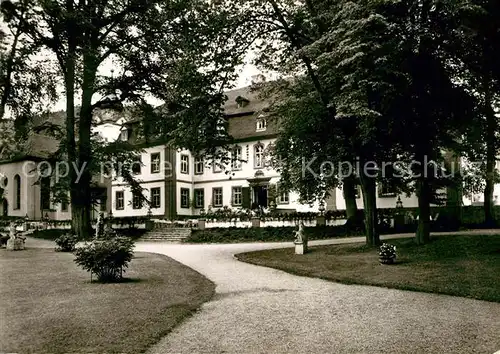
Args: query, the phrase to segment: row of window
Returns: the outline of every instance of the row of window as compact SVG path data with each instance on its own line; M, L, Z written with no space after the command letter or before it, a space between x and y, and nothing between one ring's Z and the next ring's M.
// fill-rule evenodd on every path
M231 153L231 168L234 172L242 169L242 147L238 146L233 149ZM265 168L264 153L264 145L260 144L254 145L254 168ZM150 173L155 174L161 172L161 157L160 153L152 153L150 156ZM180 172L184 174L190 174L190 159L189 155L183 154L180 161ZM205 165L204 159L201 157L199 158L195 158L194 165L194 174L199 175L203 174ZM142 160L137 160L132 165L132 173L137 175L141 174ZM214 173L222 172L222 165L214 161L213 168Z
M12 207L16 210L21 208L21 178L17 173L14 177L14 207ZM9 181L7 177L4 177L1 181L1 187L5 189L8 185L8 181Z
M194 197L191 203L190 189L186 188L181 188L180 193L181 208L188 208L192 207L197 208L205 208L205 188L198 188L194 189ZM235 186L231 188L231 206L242 206L243 202L243 187L239 186ZM212 200L211 204L215 207L223 207L223 187L214 187L212 190ZM151 208L161 208L161 187L150 188ZM125 206L125 198L124 191L115 191L115 206L116 210L124 210ZM141 209L142 207L141 194L133 194L132 199L132 205L133 209ZM278 203L283 204L289 203L289 194L286 192L282 192L278 194Z
M394 197L397 195L397 191L395 187L389 184L382 182L378 185L378 196L382 198L390 197ZM357 198L361 198L361 186L357 185L355 189L355 197Z
M161 157L160 153L154 153L150 154L150 170L151 174L156 174L161 172ZM132 173L136 175L141 174L142 162L140 158L132 164Z
M254 168L265 168L264 159L264 146L259 144L254 147ZM231 170L237 171L242 169L242 147L236 147L232 152ZM155 174L161 172L161 162L160 153L154 153L150 155L150 173ZM183 174L190 174L190 160L189 155L184 154L181 155L180 168L180 172ZM204 173L205 162L203 158L195 158L194 165L194 174L199 175ZM132 173L136 175L141 174L142 161L140 159L132 164ZM215 162L213 164L213 169L214 173L222 172L222 164Z
M150 207L153 209L161 207L161 187L155 188L150 188L150 203L151 201ZM115 210L124 210L125 204L125 200L124 191L115 191ZM142 196L138 193L133 193L132 200L132 205L133 209L141 209L143 204Z
M50 178L42 178L40 182L40 206L42 210L46 210L50 209L51 205L50 204L51 200L50 191ZM14 179L14 202L13 209L17 210L21 209L21 179L20 175L15 174ZM68 211L68 201L64 199L61 203L61 211ZM8 184L8 180L9 179L5 178L4 183L5 188Z
M200 188L194 190L193 208L205 208L205 189ZM215 207L223 207L223 187L213 187L212 190L212 201L211 205ZM242 192L242 186L237 186L232 188L231 201L231 206L242 206L243 201ZM191 208L190 190L186 188L181 188L181 208Z
M231 189L231 206L242 206L243 202L243 187L239 186L232 186ZM223 207L223 187L213 187L212 190L212 201L211 205L215 207ZM194 189L194 196L193 203L195 208L204 208L205 202L205 191L202 187L198 189ZM181 188L181 208L190 208L190 190L187 188ZM284 191L278 193L277 200L278 204L289 204L289 193Z
M242 147L237 145L231 152L231 167L232 171L237 171L242 169ZM254 147L254 168L265 168L264 151L264 145L260 144L256 144ZM203 157L195 158L194 165L194 175L200 175L204 173L204 167L205 163ZM189 155L183 154L181 157L181 161L180 172L184 174L188 174L190 173L189 169L190 163ZM213 167L213 172L215 173L222 172L222 165L214 160Z
M262 114L257 117L256 124L256 132L261 132L266 131L267 127L267 119ZM129 129L124 129L120 131L119 140L124 141L128 141L129 139ZM156 130L160 130L162 129L158 129Z

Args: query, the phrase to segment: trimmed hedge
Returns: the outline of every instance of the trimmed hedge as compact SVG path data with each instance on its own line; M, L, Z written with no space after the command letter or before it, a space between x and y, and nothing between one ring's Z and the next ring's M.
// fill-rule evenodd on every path
M35 238L43 239L48 240L54 240L54 241L60 237L70 232L72 230L64 229L51 229L43 230L37 229L39 230L35 230L31 235L28 236Z
M229 228L214 228L202 230L193 230L192 234L183 242L194 243L221 243L244 242L256 242L260 241L274 242L293 241L295 236L294 232L296 231L296 227L276 227L254 228L238 228L233 227ZM325 239L338 237L357 236L364 235L360 230L354 231L343 226L325 226L321 227L307 227L304 229L307 237L310 239Z
M72 230L64 229L48 229L46 230L36 230L29 236L36 238L50 240L55 240L61 236L67 234ZM114 229L118 236L128 237L135 240L141 237L147 230L143 229L131 228L127 228L125 229ZM93 229L92 238L94 237L95 233L95 229Z
M148 230L144 229L132 228L127 228L123 229L114 229L114 230L118 236L126 237L132 239L132 240L136 240L143 236Z

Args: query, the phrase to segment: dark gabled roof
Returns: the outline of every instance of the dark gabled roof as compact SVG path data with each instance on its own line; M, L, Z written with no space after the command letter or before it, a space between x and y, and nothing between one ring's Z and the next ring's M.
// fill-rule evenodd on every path
M39 134L32 134L27 140L24 146L24 152L26 156L39 158L43 159L47 159L57 151L59 147L59 141L55 138Z
M237 141L248 141L274 137L278 134L277 122L273 119L267 121L267 129L264 131L256 131L257 125L257 120L261 115L265 117L269 105L267 101L259 98L259 92L252 90L251 86L241 88L232 90L225 92L227 99L224 105L224 113L228 122L228 134ZM131 125L138 124L141 119L130 119L124 124ZM243 105L238 106L238 101L243 102ZM164 106L160 106L156 109L164 109Z
M33 127L42 127L46 125L54 125L63 127L65 124L66 115L65 111L55 111L57 112L52 112L43 114L39 116L33 118L33 122L32 123Z
M223 106L224 114L228 117L239 115L246 115L267 110L269 104L265 101L259 98L259 92L252 90L251 86L235 89L224 92L227 98ZM126 124L132 124L140 122L143 119L135 117L131 117L130 111L127 118ZM165 105L160 105L154 109L167 113L167 109ZM245 105L239 106L237 103L243 101Z
M242 140L248 141L253 140L257 140L263 138L268 138L276 136L278 132L278 128L275 119L267 120L267 126L266 130L262 131L256 131L257 125L257 120L260 114L256 113L254 114L250 114L246 115L227 117L228 125L228 133L231 137L237 141Z
M124 110L120 112L108 109L97 109L93 112L93 116L94 122L101 124L104 123L116 123L119 119L124 118L127 120L131 118L131 114L129 109L125 108ZM66 126L65 125L66 115L66 111L57 111L43 114L33 119L33 127L41 127L49 125L54 125L62 127ZM75 119L78 123L79 115L79 110L76 106L75 113Z
M27 160L44 160L49 158L57 151L59 146L59 142L57 139L39 134L32 134L26 141L22 146L21 151L19 151L11 158L4 160L0 161L0 164L22 161Z
M224 105L224 112L226 116L231 116L259 112L263 111L268 108L269 104L263 100L258 97L259 93L255 91L252 91L251 86L241 88L232 90L225 92L227 99ZM241 106L238 105L238 100L244 99L248 101L245 105Z
M228 122L228 133L237 141L250 141L265 138L275 137L278 133L278 127L275 119L267 119L267 128L263 131L257 131L257 122L260 117L266 117L269 106L269 101L259 98L259 91L253 89L251 86L241 88L225 92L227 99L224 108L224 112ZM238 106L238 102L243 99L247 101L242 105Z
M3 160L2 163L7 163L13 161L20 161L28 159L46 159L51 157L59 148L59 140L52 136L51 130L61 130L63 134L66 119L66 115L65 111L57 111L43 114L34 118L32 122L32 131L27 139L20 147L19 151L10 159ZM99 123L105 123L110 122L115 123L124 115L120 112L111 112L104 110L98 110L95 114ZM10 130L14 133L14 120L1 120L0 129L5 130Z

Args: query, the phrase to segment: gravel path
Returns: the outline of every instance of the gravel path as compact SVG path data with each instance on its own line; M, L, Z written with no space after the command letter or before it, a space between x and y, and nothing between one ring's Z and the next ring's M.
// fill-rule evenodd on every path
M500 349L500 304L442 295L429 294L357 285L344 285L311 278L294 276L280 271L239 262L232 256L237 253L268 248L279 248L292 245L283 243L214 245L182 245L139 242L136 250L165 254L195 269L217 283L216 296L209 302L204 304L200 311L176 328L159 343L150 349L150 353L382 353L492 353ZM311 244L325 244L363 241L364 237L340 240L318 241ZM466 232L484 234L490 231ZM386 238L400 237L403 235L392 235Z
M27 236L29 237L26 237L25 246L27 249L32 248L55 248L56 246L55 242L51 240L40 239L31 237Z

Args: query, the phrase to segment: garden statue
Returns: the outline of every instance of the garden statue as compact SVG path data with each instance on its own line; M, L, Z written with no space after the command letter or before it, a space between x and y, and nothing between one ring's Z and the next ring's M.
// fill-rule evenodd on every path
M295 238L294 242L298 243L299 242L303 242L303 222L300 222L299 226L298 227L298 231L295 231Z
M9 235L10 237L8 241L7 239L7 250L24 250L25 248L25 237L19 236L17 236L16 223L11 221L9 229Z
M295 232L295 238L294 242L295 246L295 254L303 254L307 253L308 244L308 240L306 234L305 236L304 227L304 223L302 220L299 225L298 231Z
M15 223L13 222L11 222L9 226L9 233L10 239L15 239L16 237L17 232Z
M98 216L96 224L95 237L96 239L101 237L104 231L104 215L101 211L98 215Z
M95 237L96 239L99 238L99 231L101 218L101 214L99 213L97 218L95 230Z
M103 223L102 230L102 235L100 235L102 238L109 239L116 237L117 235L116 231L112 228L112 224L110 223L104 223L104 219L102 222Z
M260 226L260 215L259 215L257 210L251 210L251 227L254 228L259 228Z

